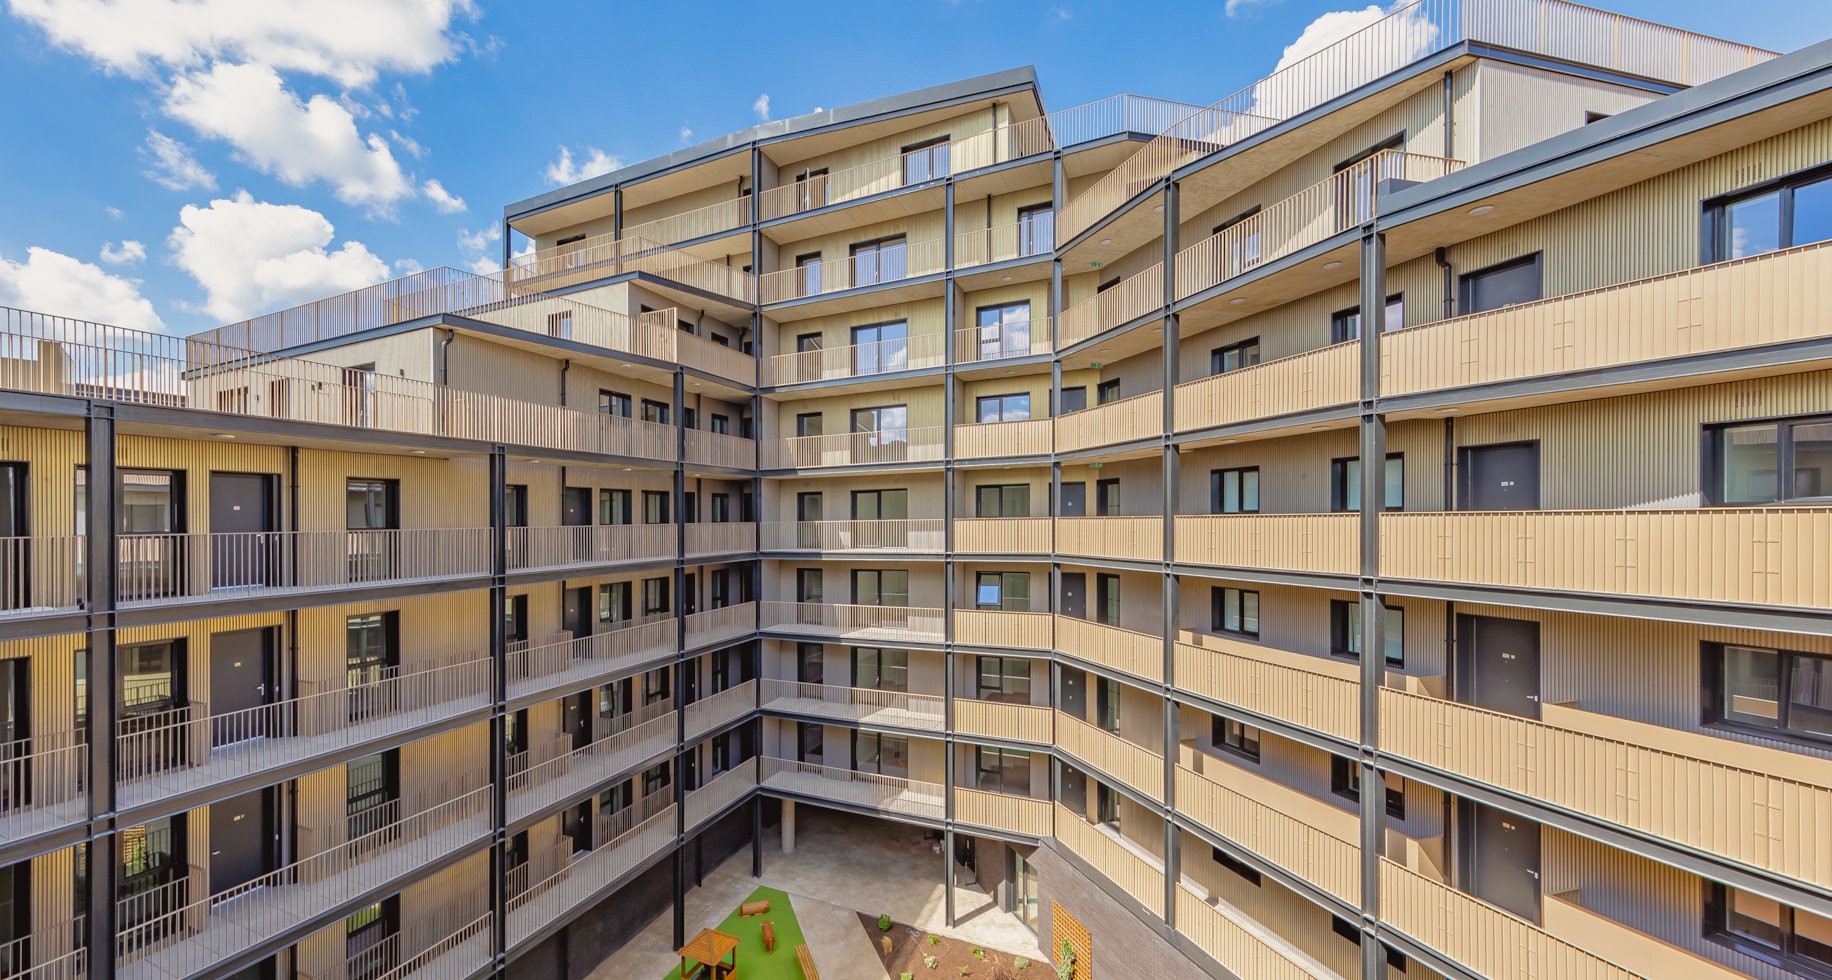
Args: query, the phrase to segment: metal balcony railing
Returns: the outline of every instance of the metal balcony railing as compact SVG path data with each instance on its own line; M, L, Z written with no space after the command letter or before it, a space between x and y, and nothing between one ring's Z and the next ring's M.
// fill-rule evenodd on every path
M34 736L0 744L0 841L14 841L80 822L87 817L86 782L88 762L87 732L71 730Z
M537 645L511 641L508 653L509 696L513 698L570 687L587 686L601 678L659 658L669 657L676 651L678 624L673 615L664 613L627 621L599 624L599 632L576 638L564 633Z
M946 814L945 788L940 784L774 757L762 757L759 761L762 773L759 785L765 788L820 799L846 803L865 808L939 820Z
M822 262L765 273L757 278L760 302L767 304L806 298L850 289L889 284L942 272L945 263L946 239L931 239L917 242L902 242Z
M684 710L684 732L687 739L693 740L716 728L742 717L757 708L758 682L753 679L744 681L722 691L715 692L687 705Z
M507 903L507 937L510 946L520 943L547 924L561 919L578 906L632 872L646 860L672 845L676 839L677 812L670 793L654 793L600 820L598 830L599 845L579 855L569 855L561 868L536 882L512 882Z
M616 720L617 729L584 746L572 750L570 738L561 740L558 747L568 750L518 769L508 780L511 821L542 812L573 793L616 777L674 747L677 733L677 715L668 702L657 702Z
M759 688L763 709L787 713L825 717L859 723L935 731L943 728L944 698L935 695L769 679L762 679Z
M511 571L669 558L675 557L677 527L672 524L642 524L638 525L590 525L507 528L508 567Z
M943 334L929 333L859 344L776 355L768 360L765 382L777 386L812 382L838 380L938 367L944 363Z
M780 551L838 552L942 552L945 541L945 522L938 518L915 519L772 522L764 525L763 545L765 550Z
M891 643L910 641L940 642L944 635L944 610L937 608L897 606L849 605L809 602L766 601L761 604L763 629L821 637L866 640L881 640Z

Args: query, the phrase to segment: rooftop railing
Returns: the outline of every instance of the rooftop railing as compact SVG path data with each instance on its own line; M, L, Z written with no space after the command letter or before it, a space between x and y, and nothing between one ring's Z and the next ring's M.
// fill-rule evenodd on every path
M1483 42L1548 57L1684 85L1696 85L1774 57L1775 53L1559 0L1416 0L1357 32L1288 65L1204 109L1175 120L1145 146L1062 209L1056 226L1058 245L1065 243L1180 167L1344 95L1433 54L1466 41Z
M745 270L704 259L662 243L627 233L621 236L604 234L514 257L502 274L512 295L531 290L552 290L627 273L646 274L746 304L756 301L756 277Z

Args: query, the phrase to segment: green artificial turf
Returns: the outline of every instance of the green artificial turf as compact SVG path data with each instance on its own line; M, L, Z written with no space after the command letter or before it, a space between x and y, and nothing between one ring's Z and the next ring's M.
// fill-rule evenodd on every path
M736 909L721 923L713 928L741 940L736 954L738 980L803 980L795 950L805 941L786 892L766 887L758 887L744 902L769 901L772 909L763 915L743 918ZM766 952L763 947L761 929L765 920L773 922L777 940L776 952ZM678 963L663 980L680 980L680 967ZM698 930L690 930L687 937L690 941Z

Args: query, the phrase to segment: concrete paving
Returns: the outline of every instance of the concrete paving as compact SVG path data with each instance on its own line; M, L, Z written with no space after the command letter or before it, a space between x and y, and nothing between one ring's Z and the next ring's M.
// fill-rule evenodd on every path
M760 883L788 893L818 969L827 980L889 980L855 913L884 914L927 931L1047 962L1035 936L1013 915L997 908L993 898L973 885L956 887L957 926L946 928L942 857L933 852L922 828L803 805L796 805L797 840L793 853L783 854L779 833L771 831L764 845L763 878L751 879L749 849L742 850L709 874L704 885L686 895L687 934L718 924ZM590 980L658 980L679 963L672 953L672 915L663 913L590 974Z

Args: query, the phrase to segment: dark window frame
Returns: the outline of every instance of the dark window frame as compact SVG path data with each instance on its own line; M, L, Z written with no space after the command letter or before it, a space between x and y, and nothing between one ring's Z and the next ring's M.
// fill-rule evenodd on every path
M1832 424L1832 414L1814 413L1709 423L1701 427L1700 484L1708 503L1714 507L1760 507L1820 504L1832 501L1832 488L1819 495L1781 495L1782 487L1792 488L1799 482L1793 429L1805 425ZM1773 424L1776 428L1776 499L1726 502L1723 436L1728 430Z
M1722 194L1701 200L1700 245L1700 260L1703 265L1732 260L1724 252L1724 238L1730 227L1724 221L1724 209L1745 200L1779 192L1780 226L1778 230L1778 252L1805 243L1795 242L1793 194L1800 187L1821 182L1832 177L1832 164L1820 164L1804 168Z
M1217 635L1235 637L1258 641L1260 637L1259 623L1262 615L1262 597L1260 591L1255 589L1244 589L1234 586L1211 586L1211 629ZM1238 606L1241 629L1229 629L1225 627L1228 592L1239 594ZM1249 631L1244 628L1247 620L1246 607L1248 594L1253 597L1255 629Z
M1260 466L1226 467L1211 470L1210 489L1211 493L1210 514L1243 514L1260 513L1261 481ZM1238 482L1237 498L1243 503L1240 508L1232 511L1223 509L1225 482L1231 474ZM1252 474L1254 486L1252 507L1246 507L1245 476Z
M1219 346L1211 350L1210 363L1211 377L1240 370L1263 363L1263 352L1261 348L1261 339L1258 335L1235 342ZM1231 369L1224 369L1223 364L1227 355L1231 353L1244 352L1250 348L1253 352L1253 361Z
M1211 742L1216 749L1258 764L1262 759L1264 732L1255 726L1220 715L1212 715Z
M1796 951L1793 942L1799 935L1793 919L1801 911L1784 903L1777 903L1781 913L1779 945L1771 945L1759 939L1732 931L1729 925L1730 886L1706 880L1703 884L1704 894L1703 936L1709 942L1726 947L1800 976L1822 980L1832 980L1832 962L1815 958L1806 958Z
M1788 727L1788 719L1794 702L1791 689L1795 664L1802 659L1824 661L1832 666L1832 655L1743 644L1703 641L1701 647L1703 709L1702 721L1706 726L1753 734L1766 739L1807 747L1825 748L1832 745L1832 734L1820 735L1807 730ZM1725 708L1726 689L1724 675L1726 648L1734 646L1774 653L1777 657L1777 720L1773 727L1728 717Z
M1359 600L1332 599L1330 616L1331 638L1331 656L1359 662L1360 654L1349 648L1348 639L1353 633L1349 619L1349 609L1358 607ZM1400 656L1396 658L1389 654L1383 659L1388 666L1404 667L1405 633L1404 607L1382 604L1389 617L1399 615L1400 639Z
M1538 283L1538 299L1544 299L1545 279L1544 254L1541 250L1506 260L1460 274L1458 280L1458 314L1477 312L1472 310L1472 297L1475 283L1483 277L1510 271L1517 268L1532 266Z

